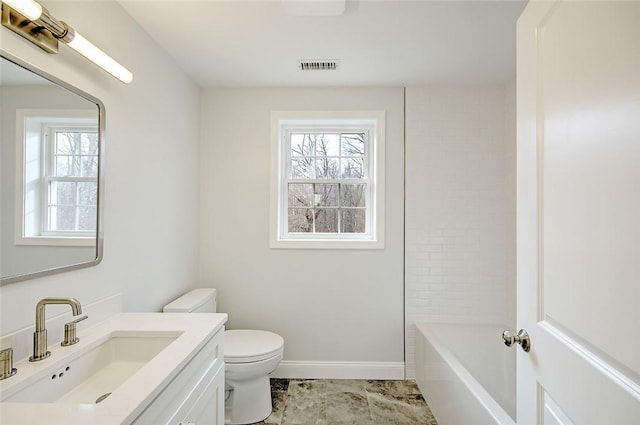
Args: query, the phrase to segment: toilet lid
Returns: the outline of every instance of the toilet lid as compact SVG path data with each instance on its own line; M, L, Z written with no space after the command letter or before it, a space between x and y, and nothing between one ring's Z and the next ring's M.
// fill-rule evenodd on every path
M283 350L284 342L282 337L272 332L256 330L229 330L225 332L224 352L225 363L243 363L254 362L267 359L275 356Z

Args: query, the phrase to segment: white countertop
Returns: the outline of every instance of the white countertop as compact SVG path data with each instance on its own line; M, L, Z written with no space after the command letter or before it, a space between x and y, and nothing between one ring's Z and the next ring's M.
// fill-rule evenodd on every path
M220 313L197 313L193 314L171 313L121 313L90 328L78 331L79 343L69 347L62 347L58 344L50 344L51 357L38 362L30 362L26 359L14 364L18 371L13 377L0 381L0 400L8 397L36 381L49 375L54 370L75 359L107 340L113 332L163 332L179 334L177 338L115 390L109 397L99 404L80 404L60 402L46 403L0 402L0 424L6 425L115 425L131 423L197 353L213 335L223 327L227 320L227 315Z

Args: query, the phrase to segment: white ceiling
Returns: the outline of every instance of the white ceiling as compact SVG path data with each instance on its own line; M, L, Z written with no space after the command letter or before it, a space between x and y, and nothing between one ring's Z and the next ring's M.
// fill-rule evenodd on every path
M507 81L515 76L515 23L525 5L525 0L475 1L444 0L400 1L347 0L344 13L338 16L306 17L288 15L281 1L207 0L185 1L153 1L119 0L125 9L177 62L201 87L238 86L394 86L402 85L495 84ZM339 60L338 71L300 71L296 65L300 59Z

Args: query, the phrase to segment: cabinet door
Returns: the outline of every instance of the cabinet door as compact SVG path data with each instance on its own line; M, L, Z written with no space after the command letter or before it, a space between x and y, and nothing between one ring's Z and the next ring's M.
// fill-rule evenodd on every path
M224 425L224 398L225 394L224 379L224 367L222 367L206 386L189 412L185 416L185 418L181 421L181 425Z

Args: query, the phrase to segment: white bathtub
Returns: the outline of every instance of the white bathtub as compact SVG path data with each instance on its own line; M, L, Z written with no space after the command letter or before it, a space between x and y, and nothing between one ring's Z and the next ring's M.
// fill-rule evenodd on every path
M440 425L467 425L486 424L515 425L515 350L503 346L501 335L504 327L489 325L462 325L418 323L416 334L416 380Z

